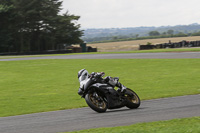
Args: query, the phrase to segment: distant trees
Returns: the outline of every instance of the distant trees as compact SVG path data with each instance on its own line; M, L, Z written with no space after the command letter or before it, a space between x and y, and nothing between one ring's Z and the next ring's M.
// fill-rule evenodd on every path
M161 34L157 31L150 31L149 34L149 36L159 36Z
M200 36L200 31L198 32L193 33L190 35L195 36Z
M167 33L169 35L173 35L174 34L174 30L168 30Z
M137 34L136 33L135 38L138 38L139 36L139 34Z
M164 35L168 35L172 36L174 34L174 30L168 30L167 32L163 32L162 34L157 31L151 31L149 32L149 36L157 36Z
M60 15L61 6L62 2L58 0L0 0L0 52L17 52L21 53L25 52L36 51L55 50L59 49L61 45L66 44L70 44L81 43L82 41L80 38L83 33L80 29L80 25L75 22L79 20L80 16L71 15L67 12L64 14Z

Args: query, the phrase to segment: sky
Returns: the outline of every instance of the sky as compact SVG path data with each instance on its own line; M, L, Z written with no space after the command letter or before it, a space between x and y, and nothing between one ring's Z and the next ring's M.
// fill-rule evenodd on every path
M80 24L82 29L89 28L122 28L131 27L152 26L166 26L171 25L169 26L180 25L186 25L194 23L200 23L200 11L199 7L200 3L200 0L63 0L62 13L67 11L72 14L82 17L78 20L78 24Z

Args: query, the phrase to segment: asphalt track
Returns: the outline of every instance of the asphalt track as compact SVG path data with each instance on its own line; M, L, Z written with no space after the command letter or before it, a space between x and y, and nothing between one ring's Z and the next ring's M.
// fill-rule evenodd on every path
M168 53L132 53L114 54L85 54L73 55L69 55L51 56L33 57L14 58L8 59L0 59L0 61L7 61L24 60L28 60L45 59L171 59L184 58L188 59L193 58L200 58L200 52L172 52Z
M141 106L137 109L133 109L123 108L115 110L109 110L105 113L97 113L92 110L88 107L84 108L65 110L49 112L31 114L18 116L4 117L0 118L0 133L53 133L62 132L85 129L103 127L110 127L126 125L130 125L135 123L144 122L156 121L163 120L167 120L177 118L200 116L200 95L190 95L186 96L182 96L169 98L156 99L152 100L146 100L141 102Z

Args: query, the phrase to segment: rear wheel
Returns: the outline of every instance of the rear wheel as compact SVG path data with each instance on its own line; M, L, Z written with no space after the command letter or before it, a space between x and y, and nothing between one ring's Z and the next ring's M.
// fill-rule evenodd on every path
M91 108L95 111L101 113L106 111L107 109L107 105L103 98L104 97L99 96L96 92L91 92L87 94L86 94L85 98L86 102L90 108Z
M138 108L140 105L140 99L138 95L132 90L128 88L125 90L129 92L124 94L126 95L125 96L127 97L127 105L126 106L131 109Z

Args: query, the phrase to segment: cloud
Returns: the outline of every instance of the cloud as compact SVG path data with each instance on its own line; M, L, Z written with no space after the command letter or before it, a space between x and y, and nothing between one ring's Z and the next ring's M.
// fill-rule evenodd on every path
M81 18L79 21L83 28L97 28L120 27L127 27L148 26L174 25L181 24L188 24L198 22L200 14L198 10L200 2L199 0L189 0L191 1L185 0L64 0L63 5L64 10L69 10L70 13L81 16Z

